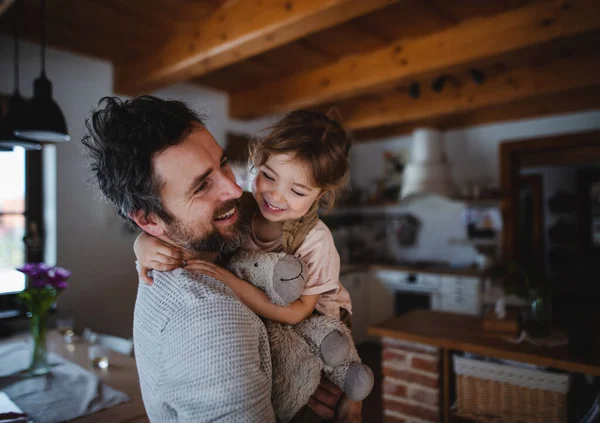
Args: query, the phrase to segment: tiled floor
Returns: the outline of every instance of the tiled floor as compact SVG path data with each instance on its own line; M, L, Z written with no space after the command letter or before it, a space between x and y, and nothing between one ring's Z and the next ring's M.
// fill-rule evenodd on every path
M372 343L364 343L356 347L362 360L366 364L373 370L375 377L375 383L371 393L363 402L363 423L379 423L383 422L382 396L382 392L381 349L380 345Z

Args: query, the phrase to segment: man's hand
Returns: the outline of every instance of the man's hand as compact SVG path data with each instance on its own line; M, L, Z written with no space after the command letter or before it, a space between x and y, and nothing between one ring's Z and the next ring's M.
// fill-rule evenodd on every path
M362 401L352 401L344 394L338 404L336 412L336 422L351 423L362 423Z
M362 413L362 402L356 402L349 400L339 387L325 378L322 378L319 386L313 395L309 400L307 405L313 412L323 419L330 420L342 423L360 423L362 420L361 411Z
M310 397L307 405L313 412L323 419L332 420L336 417L336 411L337 405L343 393L339 387L328 380L322 377L319 385L313 396Z

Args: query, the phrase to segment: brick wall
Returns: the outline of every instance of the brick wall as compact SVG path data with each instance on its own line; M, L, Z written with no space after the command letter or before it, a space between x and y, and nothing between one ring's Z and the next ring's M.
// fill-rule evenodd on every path
M383 338L382 362L383 380L383 397L384 419L386 423L438 423L441 419L439 403L440 399L440 349L426 345L387 338Z

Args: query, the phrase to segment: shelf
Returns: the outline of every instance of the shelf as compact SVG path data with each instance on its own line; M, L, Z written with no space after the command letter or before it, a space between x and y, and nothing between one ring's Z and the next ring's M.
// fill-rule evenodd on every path
M361 215L378 214L386 214L392 212L400 211L409 203L390 203L388 204L344 206L340 207L336 207L330 210L319 210L319 214L324 217L357 214Z
M324 217L347 215L364 215L385 214L389 214L402 211L415 201L415 199L406 200L394 203L367 205L360 205L336 207L331 210L320 210L319 213ZM465 207L476 208L489 208L494 207L498 208L502 207L503 200L499 198L466 199L462 198L450 198L449 201L464 203Z
M453 201L465 203L467 207L487 208L492 207L498 207L498 208L502 207L503 199L501 198L481 198L477 199L465 198L454 198Z
M340 272L342 274L384 271L396 271L414 273L422 273L444 275L470 276L485 277L488 273L487 269L463 268L455 268L447 266L440 266L424 267L396 264L359 263L357 264L342 264Z

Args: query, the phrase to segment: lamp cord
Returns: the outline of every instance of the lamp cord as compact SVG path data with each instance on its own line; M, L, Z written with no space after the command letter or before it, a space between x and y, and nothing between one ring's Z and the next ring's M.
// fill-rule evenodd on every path
M41 11L41 45L42 73L45 77L45 68L46 60L45 56L46 50L46 0L41 0L41 6L42 4Z
M19 61L20 56L19 43L20 39L19 35L19 29L21 18L21 10L20 1L17 1L16 10L17 17L16 17L14 25L14 88L15 94L19 94L19 87L20 83L19 76Z

